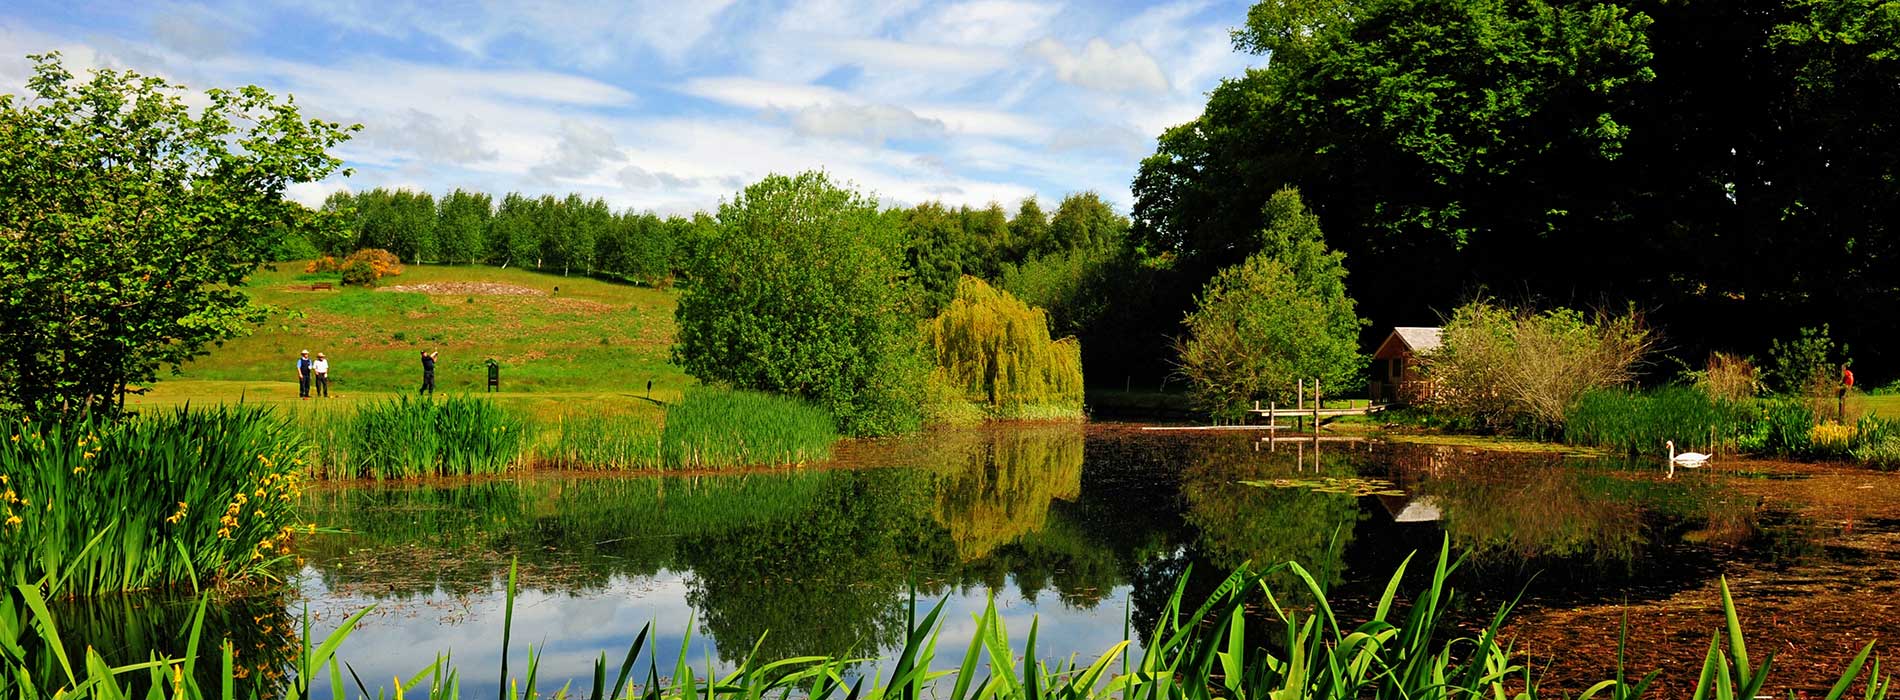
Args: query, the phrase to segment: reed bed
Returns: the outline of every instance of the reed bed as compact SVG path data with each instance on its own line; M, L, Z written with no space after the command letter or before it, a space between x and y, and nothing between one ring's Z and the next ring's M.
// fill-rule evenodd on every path
M316 470L321 477L340 478L406 479L427 476L457 476L504 473L524 456L531 437L528 421L483 398L451 395L443 399L403 397L360 405L352 415L332 414L313 423L324 444L317 452L324 457Z
M660 443L661 462L666 468L714 468L741 465L787 465L827 459L838 436L833 417L825 410L792 398L755 392L714 388L690 388L679 403L668 408Z
M650 470L664 467L661 457L662 428L648 418L635 415L612 415L586 414L563 416L557 426L552 445L543 447L537 454L537 464L554 468L589 470Z
M11 582L45 582L49 590L70 596L155 588L204 581L220 583L254 578L289 553L287 538L306 527L298 525L293 506L302 489L304 441L287 420L264 407L238 405L212 408L188 407L122 421L85 417L63 423L44 423L24 418L5 419L6 437L0 444L0 501L4 501L4 519L0 523L0 566Z
M1666 387L1642 393L1612 390L1586 392L1566 413L1563 438L1568 444L1601 447L1633 455L1658 453L1665 441L1674 441L1679 451L1734 449L1754 426L1753 404L1715 400L1702 390L1686 387Z
M1095 659L1046 662L1037 654L1038 622L1032 620L1020 655L993 604L974 617L973 637L950 667L939 666L936 654L945 626L944 603L922 611L913 597L901 651L887 661L889 670L870 677L850 673L855 657L804 656L769 662L747 657L723 674L684 655L664 665L651 648L654 626L643 627L623 655L598 654L590 679L543 679L538 672L547 646L528 648L524 665L511 665L517 576L509 571L498 677L501 698L577 697L595 700L745 700L796 695L816 700L905 700L929 696L951 700L1211 700L1218 698L1296 698L1300 699L1542 697L1535 663L1500 637L1512 606L1501 607L1484 628L1461 634L1448 618L1454 596L1446 581L1459 564L1448 559L1449 544L1432 562L1430 585L1410 596L1399 596L1410 558L1394 574L1367 620L1355 626L1341 620L1327 601L1326 590L1298 563L1232 573L1198 607L1186 599L1183 575L1140 654L1127 636ZM33 697L54 688L67 698L171 697L196 699L215 695L197 682L196 665L222 662L221 696L233 697L231 643L201 660L195 642L205 607L201 602L184 658L155 658L115 668L90 648L79 665L68 660L56 620L33 587L21 586L25 611L10 605L0 612L0 622L30 645L53 650L58 662L50 676L29 674L23 644L0 645L0 694ZM460 698L462 673L441 656L392 688L371 691L339 657L365 610L349 618L321 642L304 633L302 649L291 657L283 696L308 698L314 678L328 678L334 696ZM1672 670L1696 674L1695 698L1738 700L1760 697L1776 665L1773 652L1752 659L1726 583L1720 588L1725 627L1712 633L1702 667ZM1893 695L1891 674L1884 674L1869 642L1846 667L1825 697L1883 700ZM1652 689L1662 670L1637 678L1627 676L1620 663L1580 697L1628 699L1661 696ZM1283 605L1295 591L1274 587L1271 574L1285 572L1310 606Z

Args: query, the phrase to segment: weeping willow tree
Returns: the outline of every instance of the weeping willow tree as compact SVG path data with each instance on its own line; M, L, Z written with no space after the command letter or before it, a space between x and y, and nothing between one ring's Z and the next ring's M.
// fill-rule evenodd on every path
M935 359L933 382L938 395L936 412L945 419L1078 419L1082 417L1083 389L1079 342L1070 337L1052 341L1046 313L976 278L968 276L960 278L955 296L937 317L924 322L923 336Z

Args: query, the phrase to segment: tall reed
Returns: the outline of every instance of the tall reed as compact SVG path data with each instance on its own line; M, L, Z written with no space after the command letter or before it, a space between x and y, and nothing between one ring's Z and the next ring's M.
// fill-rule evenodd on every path
M936 652L946 625L943 601L924 612L912 603L901 648L883 672L869 678L849 673L853 657L804 656L767 663L746 657L725 673L698 668L687 654L692 631L680 643L681 655L663 667L649 643L655 639L651 623L641 630L618 663L599 653L590 679L543 679L538 674L545 651L529 645L523 666L511 666L516 574L508 572L499 677L500 698L582 697L594 700L750 700L797 695L815 700L913 700L926 696L951 700L1142 700L1431 698L1542 698L1535 664L1501 637L1511 605L1504 606L1481 628L1461 635L1447 616L1454 602L1448 579L1457 566L1445 546L1433 563L1430 584L1411 597L1398 595L1411 559L1399 566L1367 620L1355 626L1344 623L1328 603L1325 587L1296 562L1257 571L1242 566L1192 609L1181 577L1140 654L1126 637L1089 663L1072 658L1049 663L1038 654L1039 622L1033 620L1019 656L993 603L975 617L972 638L950 669L938 666ZM0 612L0 632L12 633L15 645L0 645L0 694L34 697L49 684L71 699L134 697L202 698L211 695L196 681L196 626L186 656L113 667L90 648L82 665L70 664L58 639L58 622L32 587L20 587L27 614L8 602ZM1769 686L1774 654L1753 665L1732 597L1725 582L1720 587L1725 629L1714 633L1700 669L1679 669L1697 675L1694 698L1748 700ZM307 698L314 680L327 677L337 697L347 694L339 652L367 609L347 619L321 643L306 634L283 693L287 698ZM373 693L351 672L354 687L364 697L460 698L461 673L440 656L389 691ZM1859 698L1883 700L1893 695L1892 675L1884 674L1869 642L1848 665L1825 698L1838 700L1860 683ZM1581 697L1626 700L1651 696L1660 669L1638 679L1626 676L1621 647L1612 676L1590 687ZM19 650L27 626L58 655L58 676L36 682ZM1291 591L1274 589L1269 573L1288 571L1312 606L1283 605ZM222 649L224 695L231 698L231 646ZM1256 620L1265 616L1268 634L1256 635Z
M117 422L87 417L63 423L43 423L24 418L7 419L0 447L0 501L4 501L4 520L0 522L0 566L10 582L46 580L48 590L77 595L153 588L198 580L225 581L252 578L289 553L286 539L299 529L292 506L301 491L303 440L284 418L263 407L239 405L211 408L187 407Z
M1570 444L1602 447L1630 454L1651 454L1661 451L1665 441L1674 441L1679 451L1731 448L1753 427L1752 405L1712 399L1706 392L1687 387L1672 386L1641 393L1616 390L1599 390L1586 393L1567 411L1563 439Z
M644 470L662 468L661 451L662 427L649 418L636 415L566 414L560 420L551 446L545 446L538 451L536 462L544 466L567 469L599 469Z
M529 439L529 423L487 399L464 396L449 396L440 400L403 397L360 405L340 431L329 425L332 442L317 448L327 459L317 467L321 475L333 478L365 477L378 479L503 473L523 456Z
M687 390L681 402L668 408L659 448L663 464L670 468L711 468L744 465L784 465L827 459L838 436L833 418L825 410L789 397L747 391L701 387Z

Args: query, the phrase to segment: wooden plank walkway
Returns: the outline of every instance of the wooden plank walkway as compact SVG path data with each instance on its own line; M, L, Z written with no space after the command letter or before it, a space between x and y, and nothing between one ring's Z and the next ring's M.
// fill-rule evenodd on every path
M1323 419L1345 416L1368 415L1386 410L1387 404L1372 404L1367 406L1348 408L1320 409L1302 408L1258 408L1248 410L1249 414L1273 420L1283 417L1292 418L1308 418L1317 417Z

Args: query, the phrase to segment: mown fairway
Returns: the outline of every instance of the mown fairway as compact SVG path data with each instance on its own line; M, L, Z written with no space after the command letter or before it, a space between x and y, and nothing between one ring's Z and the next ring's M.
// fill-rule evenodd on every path
M129 398L128 403L168 405L186 402L298 402L295 363L299 349L328 353L333 404L414 392L420 382L419 352L440 350L436 388L439 393L484 392L486 358L502 363L502 397L508 404L546 418L580 411L661 415L645 389L651 379L654 401L672 401L692 380L667 361L674 334L674 293L590 279L484 266L411 266L373 291L337 285L333 291L312 291L313 283L334 282L334 278L302 274L303 263L283 263L254 275L249 286L255 300L280 309L264 326L186 365L181 376L163 377L146 395Z

